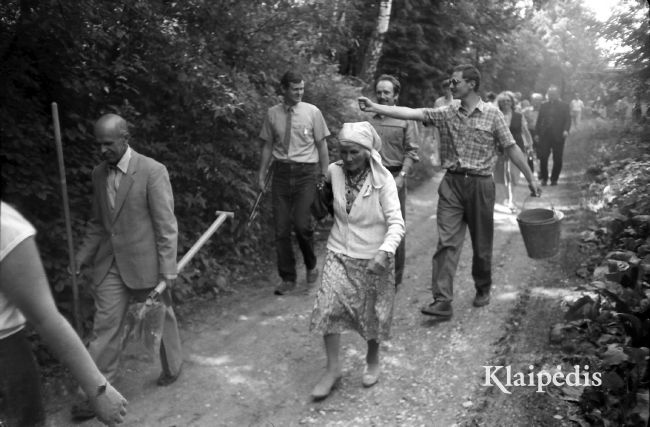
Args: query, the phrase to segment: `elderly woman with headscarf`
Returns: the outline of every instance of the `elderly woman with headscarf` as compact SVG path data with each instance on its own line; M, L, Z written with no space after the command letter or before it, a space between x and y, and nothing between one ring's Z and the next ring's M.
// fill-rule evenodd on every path
M312 391L312 397L317 400L327 397L342 375L339 359L340 333L347 330L356 330L367 342L366 364L362 381L365 388L377 383L380 374L379 357L379 342L388 339L392 316L395 293L393 255L405 233L396 186L392 175L382 164L380 155L381 141L372 125L368 122L344 123L338 136L341 161L330 164L327 179L332 184L334 215L334 222L327 244L327 253L320 287L318 291L312 315L310 330L323 334L327 361L326 371Z

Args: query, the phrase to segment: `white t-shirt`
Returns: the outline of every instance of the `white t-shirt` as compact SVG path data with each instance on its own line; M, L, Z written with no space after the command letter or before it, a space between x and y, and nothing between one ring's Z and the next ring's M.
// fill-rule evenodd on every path
M0 263L17 246L27 238L36 234L34 227L13 208L4 202L0 202ZM14 304L11 303L0 290L0 339L5 338L17 332L23 328L26 321L23 315Z

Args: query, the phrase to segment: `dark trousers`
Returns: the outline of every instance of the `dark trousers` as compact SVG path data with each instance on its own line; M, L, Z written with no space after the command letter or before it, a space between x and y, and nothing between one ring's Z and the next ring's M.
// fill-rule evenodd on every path
M275 162L274 167L272 185L272 199L275 228L275 235L278 272L283 281L295 281L297 276L291 234L294 230L307 269L312 269L316 267L317 260L314 250L314 224L312 220L310 208L315 195L316 181L316 164L294 163L287 163Z
M399 245L395 253L395 286L401 285L404 271L405 259L405 246L406 236L404 236ZM405 204L407 192L407 187L406 176L403 181L403 185L398 191L398 196L400 203L400 208L404 221L406 221L405 212ZM398 175L401 170L401 166L398 171L392 173L394 177Z
M558 180L562 167L563 160L564 138L552 138L547 137L543 138L540 138L540 142L538 148L538 156L540 163L540 168L539 179L543 181L547 181L549 177L548 170L548 160L552 151L553 159L553 165L550 178L551 182L555 182Z
M477 291L488 291L491 286L491 263L494 228L493 213L495 201L495 185L491 176L483 177L474 177L447 173L443 179L438 190L439 198L437 213L437 222L439 234L437 248L432 260L432 289L434 299L442 301L453 301L453 281L464 241L466 228L469 228L473 251L472 274Z
M0 426L7 427L40 426L44 425L45 416L40 387L39 372L29 343L23 330L20 331L0 340Z

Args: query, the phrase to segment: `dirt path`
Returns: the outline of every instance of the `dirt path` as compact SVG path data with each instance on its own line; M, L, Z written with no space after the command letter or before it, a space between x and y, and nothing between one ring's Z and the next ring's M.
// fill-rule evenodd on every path
M275 272L237 285L242 289L232 295L191 307L192 311L181 318L186 364L178 383L162 389L155 385L158 367L132 354L124 362L119 387L130 401L127 426L292 426L296 425L349 426L556 425L567 425L567 406L561 400L519 388L509 396L492 387L483 387L485 365L521 365L554 363L556 355L547 348L548 328L560 314L558 298L569 286L571 246L567 237L579 222L577 179L581 174L581 147L568 145L566 170L575 172L555 187L546 187L543 199L528 201L526 207L554 205L567 213L561 254L549 260L529 260L514 215L496 212L493 272L494 289L491 305L479 309L472 307L471 248L467 237L455 282L454 318L447 322L435 322L419 313L419 307L430 301L430 261L434 248L436 191L440 174L410 194L407 209L407 263L405 280L397 296L391 341L381 344L382 375L379 384L367 390L360 385L366 344L352 332L342 338L343 381L329 398L319 403L310 402L309 393L321 373L325 362L321 337L308 333L308 324L316 288L308 289L294 296L274 297ZM69 426L69 398L50 398L50 426ZM523 184L516 187L516 200L520 207L528 192ZM95 420L80 424L84 426L100 425ZM322 254L325 242L319 242Z

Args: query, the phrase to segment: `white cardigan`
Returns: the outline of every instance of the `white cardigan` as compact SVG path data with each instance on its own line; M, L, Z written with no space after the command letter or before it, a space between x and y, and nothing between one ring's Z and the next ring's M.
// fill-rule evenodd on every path
M373 185L372 172L368 174L355 201L354 201L349 214L346 211L345 184L345 175L342 162L338 161L329 165L328 172L328 177L331 183L334 197L334 223L327 244L327 248L335 252L357 259L372 259L381 250L394 254L405 233L405 227L400 208L397 189L394 180L390 175L382 182L377 183L377 176Z

